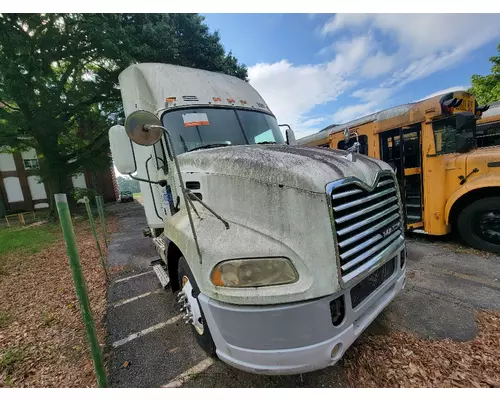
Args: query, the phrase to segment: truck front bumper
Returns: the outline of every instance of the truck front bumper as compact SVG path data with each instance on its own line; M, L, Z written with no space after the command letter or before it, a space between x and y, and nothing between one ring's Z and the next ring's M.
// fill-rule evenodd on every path
M350 289L315 300L289 304L270 306L242 306L223 303L209 298L201 293L198 298L217 349L217 356L228 364L245 371L269 375L282 375L303 373L324 368L335 364L350 346L405 285L405 268L399 268L399 256L393 260L397 262L394 274L370 294L356 308L352 307ZM333 326L330 303L341 296L344 297L345 316L339 326Z

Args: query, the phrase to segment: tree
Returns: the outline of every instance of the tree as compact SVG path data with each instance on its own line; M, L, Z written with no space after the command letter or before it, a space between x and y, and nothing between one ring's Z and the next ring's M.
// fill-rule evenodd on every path
M117 177L117 182L119 189L120 192L124 191L128 191L132 193L140 193L141 191L139 181L133 179L120 176Z
M123 69L136 62L152 62L169 63L227 73L246 80L247 70L231 53L225 54L218 32L212 33L203 22L204 18L196 14L0 14L0 125L0 144L19 149L33 147L41 158L40 175L48 188L51 205L54 193L68 191L69 177L86 169L94 170L110 167L109 148L107 134L109 126L124 119L117 77Z
M473 75L471 79L472 85L470 92L474 94L479 104L486 104L500 100L500 45L499 43L498 48L499 55L493 56L489 59L493 64L491 71L491 74L483 76L477 75Z

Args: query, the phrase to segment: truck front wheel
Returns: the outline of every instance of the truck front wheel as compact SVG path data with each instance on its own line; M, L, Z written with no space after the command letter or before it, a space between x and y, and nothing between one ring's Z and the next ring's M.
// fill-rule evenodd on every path
M198 299L200 292L192 273L187 262L184 257L180 257L178 263L178 277L180 290L177 295L182 312L184 316L184 321L191 325L193 332L200 347L210 356L215 356L215 345Z
M459 215L457 221L457 227L461 237L471 246L478 249L498 253L500 253L500 197L488 197L475 201L464 208Z

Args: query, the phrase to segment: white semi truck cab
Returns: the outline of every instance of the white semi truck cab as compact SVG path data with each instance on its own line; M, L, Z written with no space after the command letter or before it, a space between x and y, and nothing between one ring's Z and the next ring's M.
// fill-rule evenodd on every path
M117 126L110 129L110 141L113 158L119 172L140 179L148 226L147 235L152 237L185 319L204 350L238 369L265 374L296 374L323 368L335 364L354 341L404 286L406 257L402 209L395 175L388 164L362 155L327 149L296 146L291 129L283 136L276 119L264 100L250 84L232 76L184 67L152 63L132 65L121 73L119 81L126 117L125 127Z

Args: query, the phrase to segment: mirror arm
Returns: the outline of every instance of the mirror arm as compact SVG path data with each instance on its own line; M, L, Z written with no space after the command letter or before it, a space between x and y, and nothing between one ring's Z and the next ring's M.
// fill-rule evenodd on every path
M135 177L131 174L128 174L129 177L135 180L144 182L152 184L157 184L161 186L161 187L165 187L167 184L167 180L153 181L141 178Z
M193 193L188 189L186 189L186 193L187 193L189 199L198 202L209 211L224 224L225 228L228 229L230 228L229 223L225 220L207 205L199 198Z
M282 127L286 127L291 131L293 131L290 125L286 124L280 124L277 126ZM288 136L287 132L285 132L286 140L287 144L290 145L290 140Z
M170 134L168 130L164 127L160 125L156 125L144 124L143 129L147 131L151 129L156 128L160 129L164 132L168 142L168 146L170 147L177 173L185 205L194 239L196 244L197 250L199 257L200 265L202 262L202 256L197 237L192 216L191 211L190 205L192 204L186 192L187 189L185 188L176 153L175 149L173 146Z

